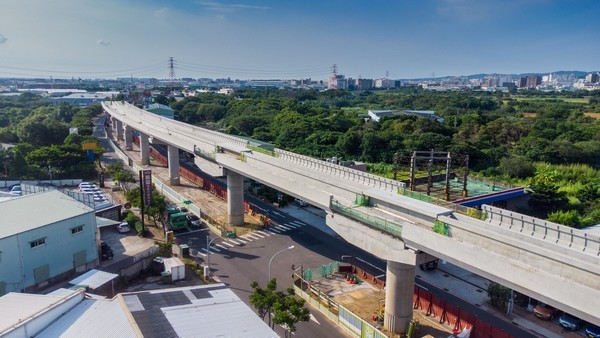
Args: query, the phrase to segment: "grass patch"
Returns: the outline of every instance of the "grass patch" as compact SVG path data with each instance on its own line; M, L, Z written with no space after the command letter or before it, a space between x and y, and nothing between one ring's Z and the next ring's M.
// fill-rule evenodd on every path
M591 117L595 119L600 119L600 113L599 113L588 112L584 113L584 117L585 116Z
M589 98L574 98L552 97L512 97L513 100L518 101L549 101L556 100L561 101L566 103L585 104L589 104Z

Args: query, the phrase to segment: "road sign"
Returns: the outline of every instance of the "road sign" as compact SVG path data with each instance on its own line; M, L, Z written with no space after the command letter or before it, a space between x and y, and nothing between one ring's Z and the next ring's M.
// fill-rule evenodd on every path
M143 203L146 205L150 205L152 202L152 181L151 170L149 169L144 169L146 170L142 170L142 176L143 198Z

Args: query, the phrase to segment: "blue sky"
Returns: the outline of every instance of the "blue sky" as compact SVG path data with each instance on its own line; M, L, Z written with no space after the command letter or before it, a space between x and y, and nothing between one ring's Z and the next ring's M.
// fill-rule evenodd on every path
M168 59L174 57L176 77L283 78L304 78L323 79L329 76L333 64L337 64L338 72L348 77L381 78L388 73L390 78L410 78L488 73L550 72L560 70L600 71L600 0L421 0L417 1L387 0L264 0L260 1L148 0L52 0L1 0L0 5L0 77L28 77L83 78L146 77L169 78Z

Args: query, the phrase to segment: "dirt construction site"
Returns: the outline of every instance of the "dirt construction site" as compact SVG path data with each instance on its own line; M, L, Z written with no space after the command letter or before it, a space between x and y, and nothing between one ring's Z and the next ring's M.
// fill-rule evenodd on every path
M348 279L348 273L337 272L333 274L315 279L310 282L310 288L319 290L335 303L341 305L369 323L390 337L401 337L398 335L393 335L383 329L383 312L385 304L385 290L369 283L358 278L355 282ZM426 337L445 338L453 335L452 328L447 325L440 324L438 318L426 315L425 311L416 309L413 312L413 318L419 323L417 332L413 337Z

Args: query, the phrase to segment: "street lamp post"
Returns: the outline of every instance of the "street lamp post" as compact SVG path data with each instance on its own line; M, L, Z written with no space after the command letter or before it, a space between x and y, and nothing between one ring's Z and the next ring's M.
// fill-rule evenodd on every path
M272 262L275 257L276 256L281 253L287 250L290 250L294 248L294 245L292 245L279 251L274 254L271 258L269 262L268 273L268 280L270 283L271 279L271 266Z
M207 277L206 275L207 281L210 276L210 246L212 242L218 238L218 237L212 239L211 240L209 236L206 237L207 245L207 261L208 273Z

